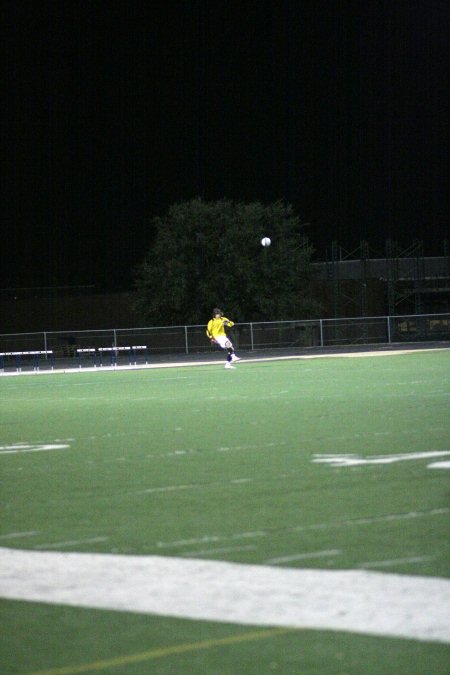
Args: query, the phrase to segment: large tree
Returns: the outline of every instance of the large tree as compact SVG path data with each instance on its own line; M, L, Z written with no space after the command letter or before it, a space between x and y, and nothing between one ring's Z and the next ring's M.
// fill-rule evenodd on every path
M209 318L213 307L219 306L236 321L280 320L310 318L318 315L319 308L313 297L311 288L312 274L311 258L313 251L291 206L278 202L265 206L259 202L251 203L239 203L228 200L210 202L196 199L171 206L165 216L153 220L155 239L143 262L136 270L137 309L145 319L154 324L187 324L203 323ZM272 246L263 249L260 242L263 236L271 236Z

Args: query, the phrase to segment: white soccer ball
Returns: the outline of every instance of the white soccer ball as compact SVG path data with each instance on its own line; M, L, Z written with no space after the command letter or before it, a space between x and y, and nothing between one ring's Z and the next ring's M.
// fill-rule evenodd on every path
M264 247L269 247L271 244L271 239L268 237L264 237L261 241L261 245Z

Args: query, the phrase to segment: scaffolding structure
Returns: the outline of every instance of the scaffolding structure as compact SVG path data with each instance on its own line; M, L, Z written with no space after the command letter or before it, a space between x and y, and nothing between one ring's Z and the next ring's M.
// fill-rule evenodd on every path
M331 284L331 294L332 314L335 318L345 316L368 316L370 288L377 284L384 294L385 312L390 315L405 314L421 314L425 311L429 311L430 298L438 299L442 306L441 311L447 311L450 303L450 258L447 242L444 242L444 256L429 258L424 256L423 242L417 240L405 249L389 238L385 243L385 249L383 254L371 250L368 242L364 240L352 251L345 250L337 241L333 241L325 264L327 281Z
M367 316L368 310L368 284L370 277L370 264L371 252L368 242L363 240L357 248L351 251L347 251L334 240L331 245L331 255L326 264L327 268L327 276L332 288L332 296L333 314L335 318L351 314L363 316ZM351 266L350 273L342 263L355 261L360 264Z

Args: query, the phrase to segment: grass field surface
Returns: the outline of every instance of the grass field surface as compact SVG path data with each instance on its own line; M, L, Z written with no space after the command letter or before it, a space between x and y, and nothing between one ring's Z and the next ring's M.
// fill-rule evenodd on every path
M0 539L2 570L1 673L85 673L320 674L443 674L449 672L449 624L448 471L450 464L450 349L419 353L343 358L243 361L227 372L222 364L161 369L2 377L0 383L2 403L0 455L2 521Z

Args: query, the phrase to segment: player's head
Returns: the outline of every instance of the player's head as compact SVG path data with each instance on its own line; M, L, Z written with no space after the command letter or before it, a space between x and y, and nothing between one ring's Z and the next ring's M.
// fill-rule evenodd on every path
M219 308L214 308L213 311L213 317L215 318L222 317L223 315L223 311Z

